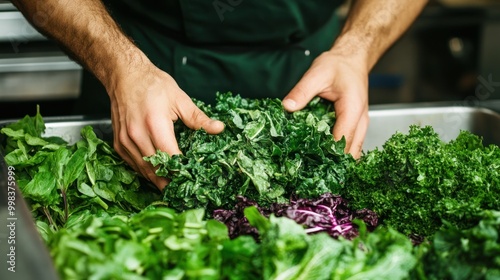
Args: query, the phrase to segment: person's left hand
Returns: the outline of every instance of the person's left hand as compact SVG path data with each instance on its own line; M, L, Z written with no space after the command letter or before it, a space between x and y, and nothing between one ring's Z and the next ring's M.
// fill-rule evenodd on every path
M339 53L333 49L325 52L316 58L309 69L297 84L283 100L283 105L286 110L291 112L299 110L303 108L316 96L332 101L334 105L336 116L336 121L333 130L334 140L340 140L344 135L346 140L346 146L345 151L352 154L356 159L360 156L369 121L368 110L368 74L369 68L365 59L356 55L347 55Z

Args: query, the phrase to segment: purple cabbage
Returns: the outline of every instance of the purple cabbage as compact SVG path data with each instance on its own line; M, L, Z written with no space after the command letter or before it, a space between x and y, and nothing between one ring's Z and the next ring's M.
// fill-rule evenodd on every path
M347 201L341 197L330 193L326 193L315 199L303 199L291 198L289 204L273 204L268 208L259 207L256 202L241 196L237 196L237 202L233 210L228 210L220 209L213 212L213 218L224 223L228 228L230 237L235 238L241 235L250 235L257 239L259 234L256 229L249 224L248 220L244 217L243 210L250 206L256 206L260 213L267 217L273 214L278 217L286 217L294 220L305 227L307 232L311 234L321 232L325 232L335 238L342 236L347 239L351 239L357 236L358 232L356 227L352 222L353 219L359 219L364 221L369 230L373 230L378 224L378 219L376 214L372 211L367 209L357 210L353 210L349 209Z

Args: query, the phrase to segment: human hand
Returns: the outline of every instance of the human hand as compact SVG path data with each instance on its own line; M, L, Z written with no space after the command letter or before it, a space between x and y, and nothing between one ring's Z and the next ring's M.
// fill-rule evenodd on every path
M114 135L114 148L123 159L136 171L152 182L161 190L168 184L166 178L155 176L153 165L143 160L143 156L152 156L158 149L166 152L170 155L181 154L174 134L174 123L179 119L187 126L192 129L204 129L211 134L219 133L224 130L224 125L221 121L212 120L195 105L187 94L180 89L172 77L151 64L129 72L110 85L108 90L111 100L111 113Z
M291 112L299 110L303 108L316 96L326 99L334 103L336 118L336 122L333 129L334 140L340 140L344 135L346 140L346 146L345 151L352 154L356 159L360 156L369 121L368 110L368 67L365 59L357 56L348 56L334 49L325 52L316 58L309 69L297 84L283 100L283 105L286 110Z

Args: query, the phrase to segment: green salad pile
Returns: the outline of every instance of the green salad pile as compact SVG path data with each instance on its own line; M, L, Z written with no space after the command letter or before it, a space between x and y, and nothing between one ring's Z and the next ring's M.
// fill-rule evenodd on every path
M379 149L365 152L358 161L344 153L345 140L334 141L331 132L335 117L330 104L316 98L301 112L289 113L283 110L279 99L246 99L227 93L218 95L216 106L196 103L208 115L225 123L225 131L218 135L210 135L202 130L190 130L179 122L174 125L182 155L171 156L160 151L144 159L157 167L157 174L169 178L171 182L160 192L140 178L116 153L108 143L98 138L90 125L83 128L79 142L70 144L60 137L44 137L45 123L39 112L2 128L2 153L7 163L16 168L16 181L31 210L38 229L49 250L61 279L500 279L500 148L496 145L484 146L478 136L466 131L449 143L443 142L431 127L410 126L408 133L397 132ZM352 210L327 208L322 204L326 193L338 195L329 197L330 201L345 199ZM241 201L252 201L252 205L240 210L241 217L227 215L225 223L213 218L215 213L234 213ZM230 238L228 227L253 227L258 237L243 234ZM353 234L332 237L322 228L324 219L329 221L328 229L353 230ZM349 213L372 213L369 218L379 223L367 225ZM298 209L298 201L306 199L309 204ZM290 208L301 214L290 220Z

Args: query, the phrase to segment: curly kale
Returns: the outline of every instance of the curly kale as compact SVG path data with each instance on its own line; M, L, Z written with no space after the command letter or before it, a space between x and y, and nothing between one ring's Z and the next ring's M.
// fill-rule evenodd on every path
M456 139L447 143L443 142L430 126L425 127L411 126L408 134L396 133L384 144L382 150L376 149L362 156L358 164L353 165L348 182L341 193L355 209L368 208L376 212L384 224L391 226L406 234L415 234L430 236L442 226L444 220L461 229L469 228L474 225L483 209L500 209L500 149L497 145L484 146L478 136L463 130Z

